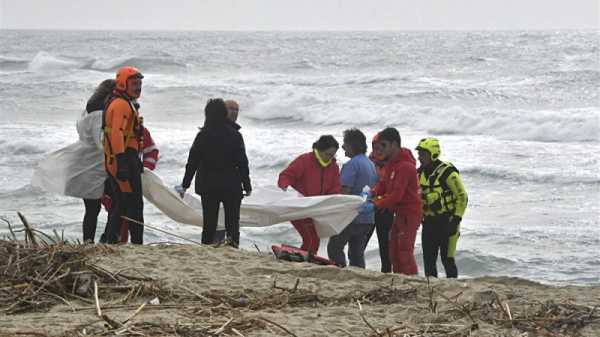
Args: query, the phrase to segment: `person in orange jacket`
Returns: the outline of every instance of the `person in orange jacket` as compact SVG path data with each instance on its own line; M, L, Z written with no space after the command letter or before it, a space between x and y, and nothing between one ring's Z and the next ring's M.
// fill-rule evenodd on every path
M143 161L143 167L150 170L154 170L158 161L159 155L159 150L156 145L149 131L146 127L143 127L143 148L141 152L142 157ZM129 240L129 221L123 219L121 224L120 231L120 243L127 243ZM101 202L104 206L107 212L110 214L112 207L112 199L110 195L106 194L102 196Z
M381 153L387 161L384 167L384 176L380 179L373 192L373 200L362 207L374 207L391 211L395 217L390 233L389 252L393 272L411 275L417 274L418 270L414 253L414 246L417 232L422 216L421 199L419 191L419 183L417 178L416 161L410 150L405 148L401 147L401 140L399 132L394 128L386 128L379 133L379 142Z
M339 147L339 144L332 135L323 135L313 145L313 150L298 157L285 169L280 173L278 181L278 186L285 191L290 185L304 196L311 196L335 194L341 193L340 171L335 159L335 155ZM291 221L292 224L302 237L302 244L301 249L316 254L320 244L320 239L311 218L297 220Z
M110 215L106 228L104 240L108 243L118 243L122 216L126 216L140 223L130 223L129 228L132 244L143 244L143 225L138 224L144 222L143 215L143 200L141 178L142 167L139 154L143 141L143 128L137 108L137 100L141 95L143 75L136 67L122 67L117 72L115 90L105 109L103 122L104 136L105 165L112 186L113 210Z

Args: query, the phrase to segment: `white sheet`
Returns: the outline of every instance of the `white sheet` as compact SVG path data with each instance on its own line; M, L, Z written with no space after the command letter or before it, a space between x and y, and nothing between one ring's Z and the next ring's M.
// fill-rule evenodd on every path
M32 178L32 185L51 192L79 198L98 199L102 196L106 177L101 139L101 111L90 113L83 113L76 124L80 139L75 143L48 155L37 167ZM269 188L255 188L251 197L244 198L241 207L240 222L241 226L261 227L304 218L313 218L317 232L322 239L340 233L356 216L362 200L359 196L343 195L334 195L310 197L302 197L296 191L284 192L274 186ZM183 201L172 188L165 185L160 177L154 172L145 169L142 179L144 197L162 211L166 216L180 223L198 226L203 226L201 198L193 193L187 193ZM224 229L223 211L220 211L218 229Z
M333 195L309 197L299 196L296 191L284 192L275 187L270 188L256 188L250 197L244 198L241 207L240 226L262 227L297 219L310 218L314 220L319 237L326 238L339 233L355 218L362 201L361 197L350 195ZM186 193L184 200L180 198L173 188L165 185L160 177L154 172L145 169L142 181L145 198L156 206L167 216L175 221L189 225L202 226L202 210L200 197L191 193ZM219 222L223 223L223 214L221 210Z

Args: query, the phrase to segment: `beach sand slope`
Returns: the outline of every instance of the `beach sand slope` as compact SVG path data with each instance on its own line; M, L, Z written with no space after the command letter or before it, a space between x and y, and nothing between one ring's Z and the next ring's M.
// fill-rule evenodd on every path
M99 317L92 291L88 290L87 302L72 300L53 306L48 311L28 312L8 315L0 311L0 336L82 336L86 335L207 336L423 336L600 336L600 305L600 287L553 287L522 279L506 277L490 277L460 280L432 280L430 284L424 278L393 275L359 269L277 261L269 254L222 247L218 248L188 245L158 245L136 246L119 246L113 253L104 253L92 257L94 264L114 274L127 274L133 279L139 278L140 288L125 289L119 294L109 293L117 287L97 279L100 288L98 303L105 318ZM136 313L142 304L154 299L154 304L149 303ZM106 318L117 322L112 328ZM125 325L125 320L133 315Z

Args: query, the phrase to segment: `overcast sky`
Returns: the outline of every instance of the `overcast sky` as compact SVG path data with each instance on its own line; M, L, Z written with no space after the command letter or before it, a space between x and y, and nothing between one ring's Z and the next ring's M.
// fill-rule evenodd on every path
M102 30L113 29L136 30L491 30L536 29L600 29L599 16L599 0L137 0L0 0L0 29L83 29Z

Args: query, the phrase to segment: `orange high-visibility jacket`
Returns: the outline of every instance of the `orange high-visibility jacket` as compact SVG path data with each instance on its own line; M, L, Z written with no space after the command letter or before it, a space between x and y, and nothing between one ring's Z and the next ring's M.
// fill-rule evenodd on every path
M104 121L105 125L104 130L105 141L104 142L105 164L107 172L112 176L116 178L117 166L116 155L124 153L127 148L131 148L138 152L140 147L139 139L135 136L139 123L139 115L131 102L122 97L115 97L109 104L105 112ZM117 181L122 192L128 192L132 191L128 181Z

